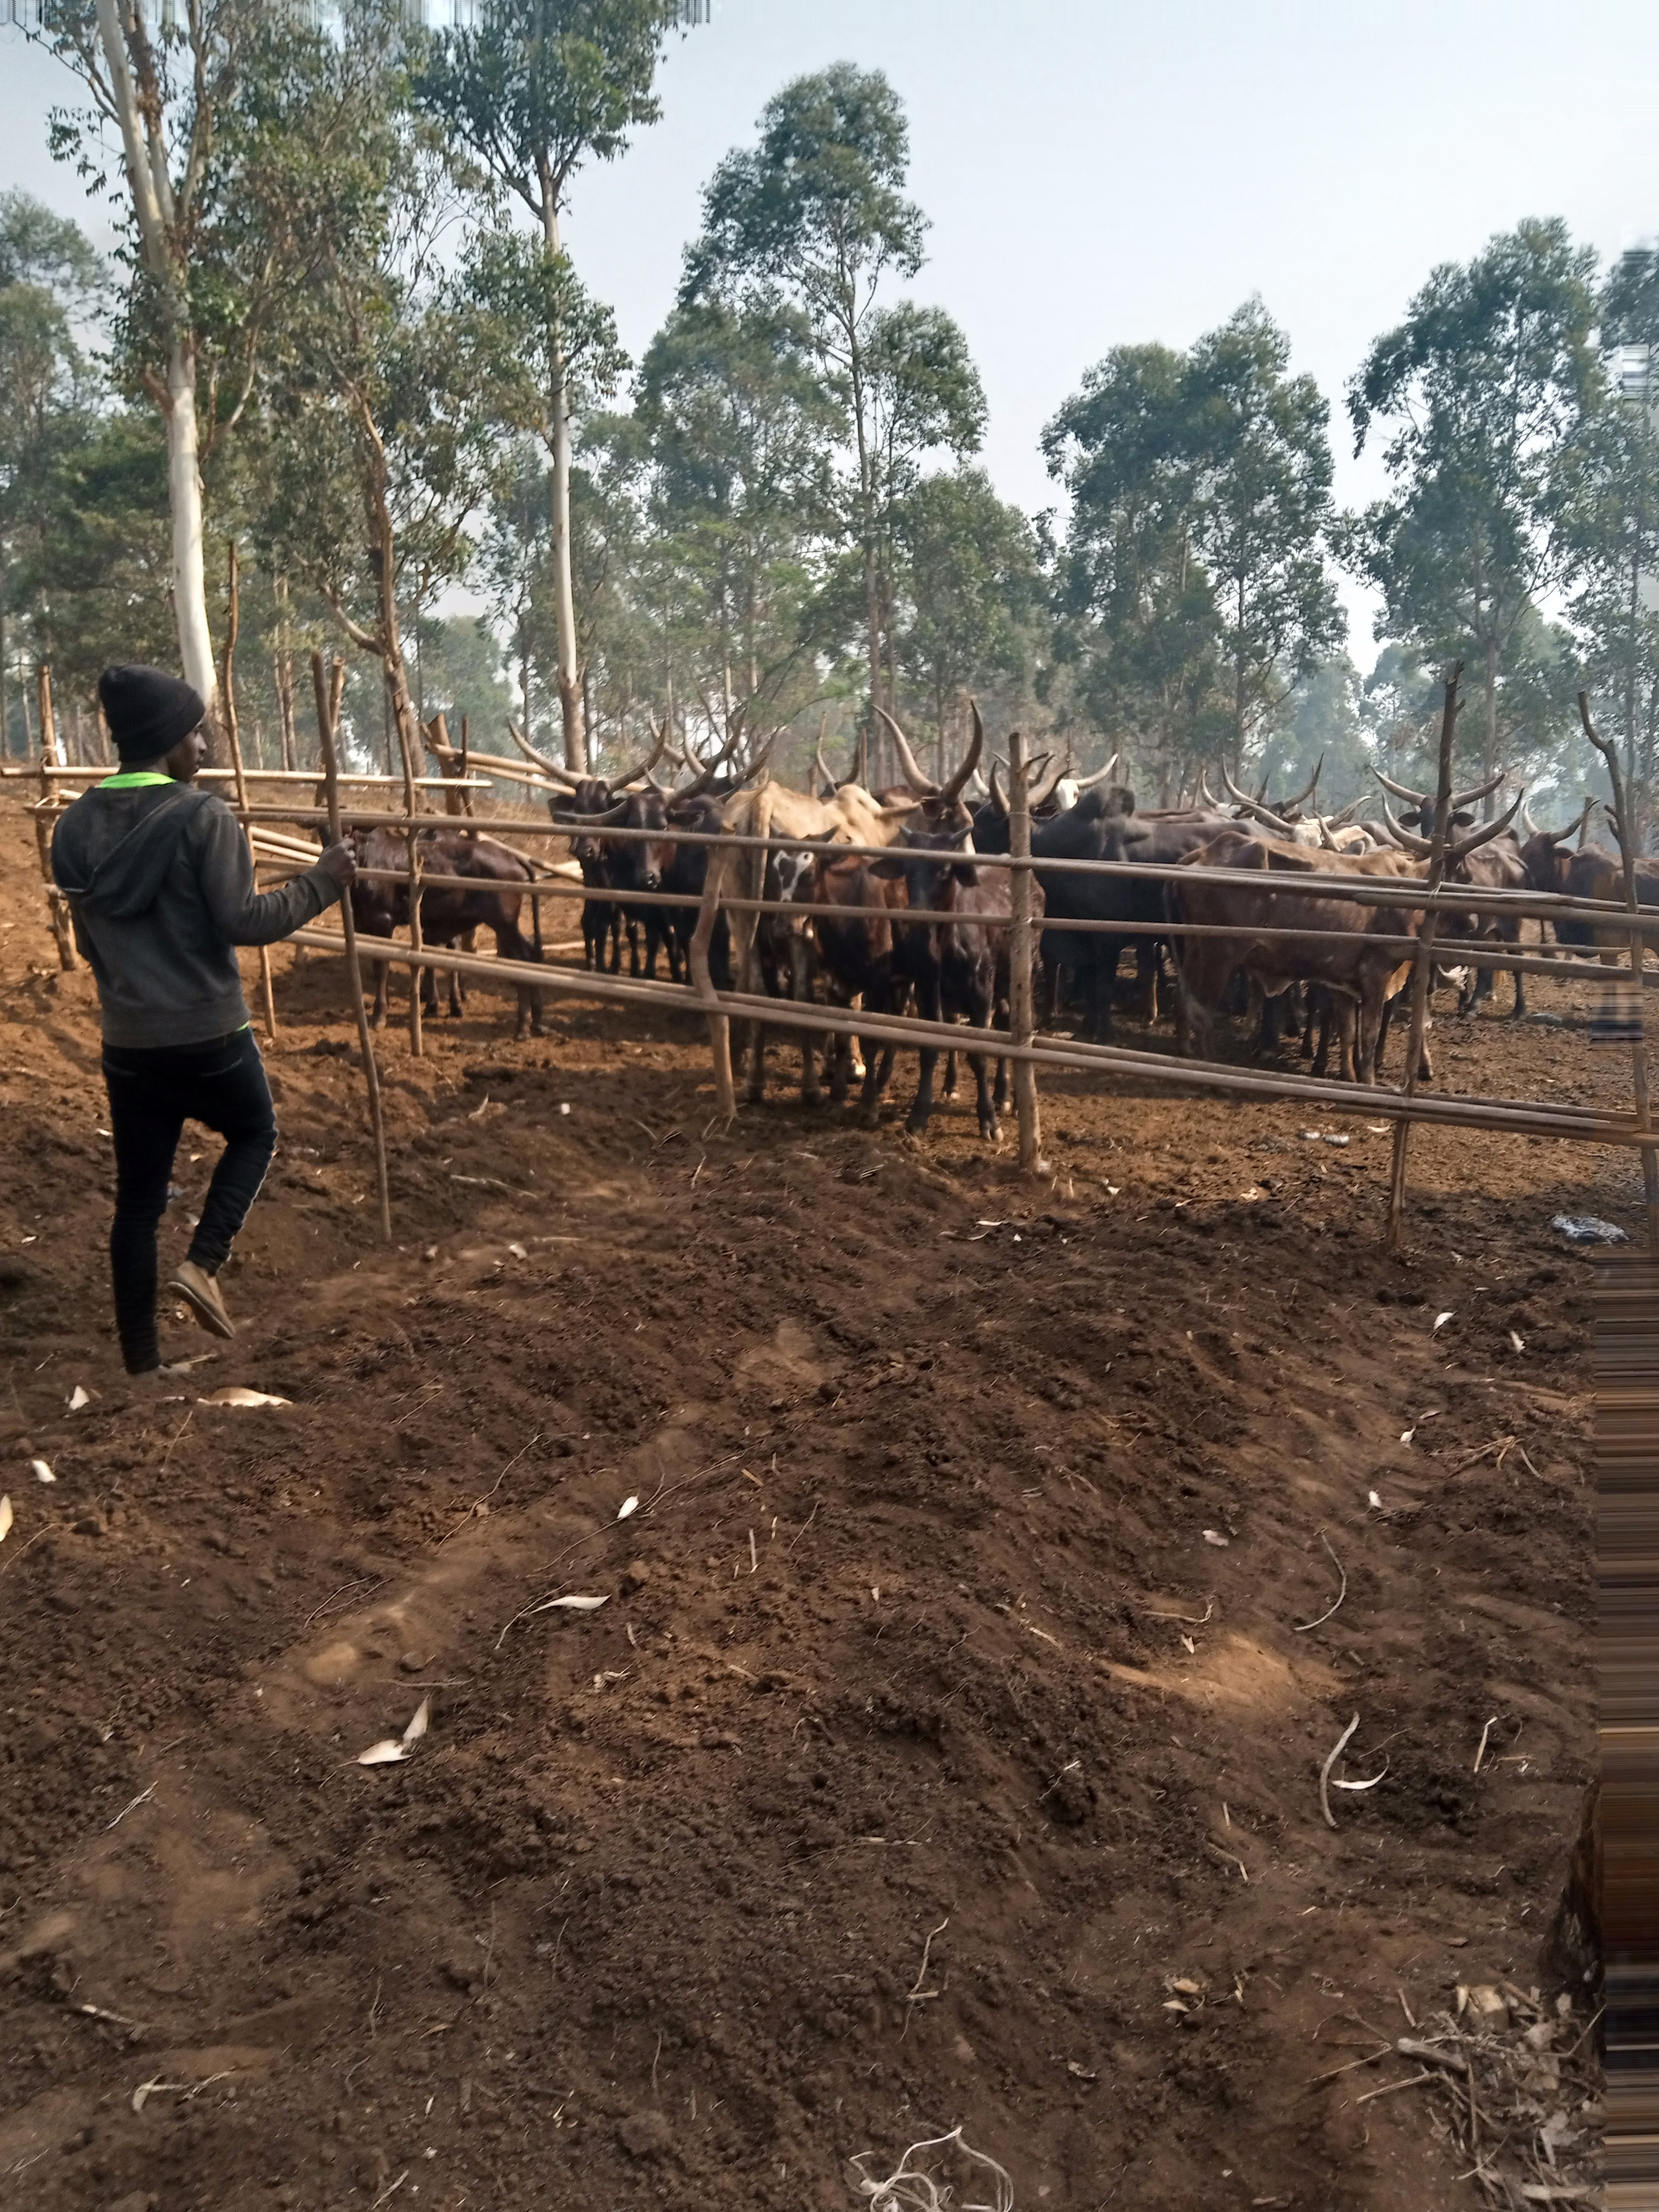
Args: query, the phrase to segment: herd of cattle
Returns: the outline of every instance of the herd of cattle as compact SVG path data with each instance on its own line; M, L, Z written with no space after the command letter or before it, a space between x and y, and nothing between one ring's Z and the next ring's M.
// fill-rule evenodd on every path
M872 792L859 775L836 781L818 750L815 792L800 793L770 778L764 753L740 765L683 754L690 777L675 787L658 780L667 728L645 761L613 778L569 774L512 735L533 767L583 880L582 938L587 966L617 973L625 936L632 974L683 980L712 855L726 871L708 966L716 988L745 991L991 1029L1008 1019L1012 872L978 861L1011 850L1010 811L995 763L981 781L984 731L975 708L971 743L948 781L927 778L897 724L884 715L903 782ZM1322 1074L1334 1038L1341 1076L1369 1084L1379 1076L1390 1007L1407 977L1425 908L1412 900L1427 874L1433 800L1383 778L1407 811L1365 820L1313 811L1317 782L1275 807L1226 781L1231 801L1146 811L1114 775L1116 757L1085 780L1040 763L1030 789L1035 986L1042 1018L1093 1042L1110 1039L1121 955L1135 950L1141 1014L1154 1021L1168 973L1180 1050L1208 1057L1218 1015L1260 1005L1258 1048L1271 1049L1290 1027ZM422 872L466 883L422 891L422 940L452 946L486 927L504 959L540 961L545 866L453 819L418 832ZM1517 799L1496 819L1478 824L1472 811L1504 778L1454 794L1445 881L1618 902L1624 887L1618 858L1567 830L1539 830ZM1492 988L1477 947L1517 942L1516 920L1442 912L1437 932L1449 957L1462 957L1460 1011ZM387 938L410 920L407 881L359 880L351 895L359 932ZM360 866L403 873L408 859L404 831L356 832ZM994 1137L1006 1073L971 1054L981 1134ZM892 1045L864 1052L861 1112L873 1122L894 1057ZM843 1103L859 1060L849 1039L830 1038L826 1058L831 1101ZM937 1053L924 1048L908 1127L925 1129L931 1110ZM1377 879L1380 903L1304 888L1320 876ZM758 1100L765 1084L765 1030L752 1024L747 1096ZM812 1031L802 1033L802 1099L823 1098ZM540 993L528 983L519 991L519 1036L541 1031ZM1638 866L1642 902L1659 906L1659 861ZM1561 921L1555 935L1565 945L1595 943L1594 926ZM471 754L474 769L525 771L517 762ZM1124 864L1114 873L1057 865L1077 860ZM1524 977L1516 972L1514 1013L1525 1012ZM685 842L697 835L745 841L724 847ZM1156 872L1190 866L1221 881ZM629 903L641 893L666 895L678 904ZM386 967L381 966L375 1018L384 1019ZM460 1012L460 981L451 977L450 1012Z

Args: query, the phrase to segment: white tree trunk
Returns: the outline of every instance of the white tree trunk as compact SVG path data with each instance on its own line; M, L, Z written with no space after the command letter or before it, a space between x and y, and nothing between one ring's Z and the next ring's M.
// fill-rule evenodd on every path
M161 116L145 112L139 100L117 0L97 0L96 11L108 81L122 135L124 161L145 266L157 288L168 350L162 410L166 428L173 548L172 589L183 672L212 712L216 701L217 682L206 609L194 347L178 264L178 215L168 172Z
M556 336L551 361L553 388L549 396L552 410L551 537L556 646L556 679L561 707L567 769L575 774L586 774L589 766L574 603L570 514L571 429L568 388L563 350ZM546 243L550 255L560 252L557 210L549 186L544 183L544 216Z
M202 488L198 459L195 361L183 333L174 332L169 351L165 415L172 533L172 588L184 677L213 708L216 693L216 676L212 641L206 612Z

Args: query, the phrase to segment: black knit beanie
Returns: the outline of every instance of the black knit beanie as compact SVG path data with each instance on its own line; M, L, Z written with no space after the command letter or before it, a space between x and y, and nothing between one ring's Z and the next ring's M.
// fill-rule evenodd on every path
M207 710L201 696L188 683L144 664L106 666L99 681L99 696L116 750L122 761L154 759L165 754L203 722Z

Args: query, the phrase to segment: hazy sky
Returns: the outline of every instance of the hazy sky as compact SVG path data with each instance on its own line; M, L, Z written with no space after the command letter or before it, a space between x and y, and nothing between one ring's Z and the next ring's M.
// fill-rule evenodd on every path
M1643 0L1195 0L1154 8L1097 0L714 0L714 20L675 44L662 80L664 120L619 161L577 180L566 236L586 281L617 308L624 342L637 356L668 307L708 174L725 150L751 139L763 103L788 77L845 58L888 73L911 117L913 193L931 217L930 258L915 290L962 321L983 375L991 408L986 462L1003 494L1035 510L1056 500L1036 447L1042 425L1110 345L1152 338L1184 345L1258 291L1332 401L1340 496L1357 502L1377 489L1370 461L1352 464L1341 390L1371 337L1393 324L1435 262L1466 257L1522 216L1559 215L1605 258L1659 232L1659 10ZM70 89L66 74L12 33L0 82L0 179L78 210L79 185L45 154L46 110Z

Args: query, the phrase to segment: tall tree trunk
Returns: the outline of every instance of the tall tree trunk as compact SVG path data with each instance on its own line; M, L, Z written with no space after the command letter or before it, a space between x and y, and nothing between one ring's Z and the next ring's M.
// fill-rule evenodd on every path
M1496 773L1498 746L1498 649L1496 636L1489 634L1485 642L1483 757L1480 773L1482 781ZM1489 817L1496 809L1496 798L1489 795L1482 812Z
M184 674L212 710L216 698L216 677L206 607L203 539L203 509L196 404L197 366L179 240L181 213L174 202L160 84L142 15L124 19L118 0L96 0L96 14L109 86L122 136L124 159L143 262L155 288L167 349L165 385L158 393L166 433L172 537L172 592ZM143 79L143 98L134 66Z
M203 498L198 453L195 352L183 333L175 330L169 345L165 421L172 534L172 592L184 674L212 709L216 700L216 679L205 598Z
M556 326L552 335L550 405L552 411L551 541L556 641L556 681L561 706L567 768L574 774L586 774L589 766L584 703L579 667L572 566L570 495L572 448L568 381L562 336ZM561 253L557 206L550 172L544 166L541 179L544 239L550 257Z
M281 732L282 766L286 771L298 769L294 707L294 681L289 621L289 594L287 577L277 577L273 588L278 611L277 647L275 658L275 678Z

